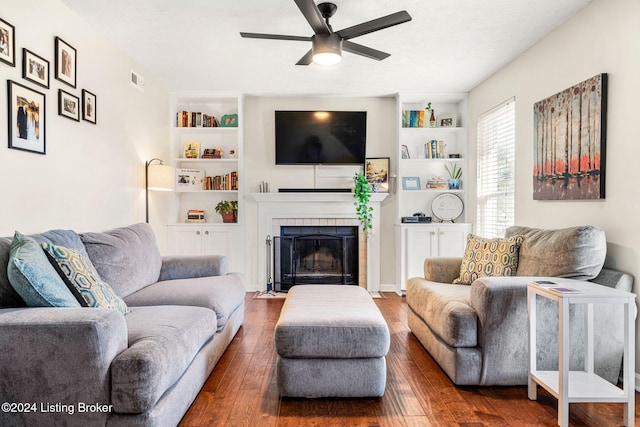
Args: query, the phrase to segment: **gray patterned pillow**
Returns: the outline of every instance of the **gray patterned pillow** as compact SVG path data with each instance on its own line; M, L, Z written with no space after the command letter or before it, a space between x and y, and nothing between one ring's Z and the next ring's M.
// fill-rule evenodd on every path
M102 281L90 260L78 252L72 249L46 243L42 243L42 247L47 255L51 263L81 305L85 307L94 307L114 309L119 311L124 314L127 310L126 303L118 296L115 293L108 284Z

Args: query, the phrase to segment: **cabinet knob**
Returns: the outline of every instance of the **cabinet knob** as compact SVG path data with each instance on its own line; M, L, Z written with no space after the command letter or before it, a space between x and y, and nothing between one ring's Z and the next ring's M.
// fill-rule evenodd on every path
M200 235L202 233L200 231L196 231L196 235Z
M205 235L209 235L209 231L205 231Z

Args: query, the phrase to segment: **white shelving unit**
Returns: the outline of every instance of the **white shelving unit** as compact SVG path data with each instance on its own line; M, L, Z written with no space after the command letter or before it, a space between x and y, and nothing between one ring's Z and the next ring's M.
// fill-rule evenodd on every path
M396 186L396 232L397 258L396 277L397 293L403 294L406 287L406 280L417 275L422 276L424 257L449 257L462 256L465 248L466 237L472 230L471 224L466 223L467 217L466 206L467 206L465 174L467 169L467 129L465 128L467 95L463 93L451 94L397 94L397 156L398 160ZM438 223L431 210L431 204L435 197L444 193L452 193L460 197L466 207L461 216L454 223ZM425 113L424 127L403 127L403 111L423 111L429 103L435 112L436 122L443 116L455 116L457 126L447 127L429 127L429 113ZM435 178L448 178L445 166L454 165L462 169L462 184L460 189L440 189L426 188L427 180ZM432 217L434 222L430 224L406 224L401 222L403 217L407 217L419 212ZM440 141L440 158L429 158L425 151L425 145L433 140ZM420 181L419 190L412 186L404 189L403 182L408 179L415 184L416 179ZM403 158L403 154L408 152L409 158Z
M171 254L222 254L228 257L230 270L244 271L244 225L243 168L243 95L222 95L202 93L174 93L171 98L170 118L171 130L171 161L176 170L183 169L201 170L205 176L223 176L237 171L238 179L237 189L206 190L198 188L193 189L176 187L174 198L172 217L174 221L168 225L168 247ZM177 114L182 111L197 112L214 116L220 121L224 115L237 115L237 127L177 127ZM200 156L205 148L222 150L222 158L210 159L196 158L184 158L184 145L190 142L199 142ZM237 223L223 223L220 215L215 212L215 207L221 200L238 201L238 215ZM186 223L187 212L192 209L204 209L206 223Z
M577 289L577 293L564 293L532 283L528 283L529 340L530 347L529 364L528 397L532 400L537 400L537 386L540 385L558 400L558 426L568 426L569 414L569 402L617 402L624 403L624 422L626 426L634 426L634 369L632 364L635 359L635 294L588 282L576 281L558 281L557 287ZM624 374L623 389L613 385L594 372L594 304L606 304L624 304L624 343L623 370ZM537 343L536 316L536 300L539 296L558 303L559 335L559 370L551 371L538 370L536 365ZM583 304L587 306L585 320L586 329L585 364L583 371L569 371L570 340L569 335L569 308L571 304Z

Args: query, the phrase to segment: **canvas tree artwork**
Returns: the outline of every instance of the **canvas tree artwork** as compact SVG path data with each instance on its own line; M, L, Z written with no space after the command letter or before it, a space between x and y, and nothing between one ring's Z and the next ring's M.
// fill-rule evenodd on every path
M534 104L534 147L533 188L534 200L565 200L598 199L604 198L604 185L607 75L600 74Z

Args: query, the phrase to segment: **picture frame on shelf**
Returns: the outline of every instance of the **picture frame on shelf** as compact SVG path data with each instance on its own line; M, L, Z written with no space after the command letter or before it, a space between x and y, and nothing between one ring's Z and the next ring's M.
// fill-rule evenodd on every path
M8 80L8 98L9 148L17 149L42 154L46 154L46 142L45 138L46 122L46 95L32 89L10 80Z
M87 121L93 124L97 124L97 99L96 95L89 91L83 88L82 93L82 116L83 120Z
M49 62L43 58L23 47L23 59L22 76L24 79L43 87L47 89L49 88Z
M365 176L370 186L372 192L389 193L389 175L390 157L379 157L377 158L366 158L365 163Z
M204 182L204 173L202 170L198 169L176 168L176 174L175 187L176 191L185 191L202 190Z
M442 114L444 115L439 115L437 119L437 126L440 127L456 127L457 125L457 115L453 114Z
M223 127L238 127L238 115L236 114L228 114L222 116L220 122L220 126Z
M185 143L184 144L183 154L183 158L188 159L196 159L200 158L200 143L196 141L189 141Z
M402 177L402 186L403 190L419 190L421 189L420 182L420 177L414 176L410 176L412 177Z
M402 159L410 159L410 156L409 151L407 145L402 145Z
M0 18L0 61L10 66L15 67L15 27L6 21Z
M79 98L59 88L58 95L58 115L76 121L80 121L80 102Z
M75 48L57 36L55 38L55 78L60 81L76 89L77 65L77 52Z

